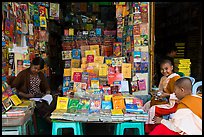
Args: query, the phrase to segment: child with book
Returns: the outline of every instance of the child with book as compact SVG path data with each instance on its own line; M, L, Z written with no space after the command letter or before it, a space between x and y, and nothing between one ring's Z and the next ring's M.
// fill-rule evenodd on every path
M49 85L44 75L40 70L44 68L44 61L42 58L38 57L37 57L33 59L30 67L20 72L11 84L12 89L13 88L16 88L17 92L18 95L22 98L28 99L33 98L40 98L51 93ZM36 109L35 109L39 115L47 120L49 120L50 115L52 111L56 108L56 97L54 96L52 101L50 105L46 102L42 101L43 102L36 102Z

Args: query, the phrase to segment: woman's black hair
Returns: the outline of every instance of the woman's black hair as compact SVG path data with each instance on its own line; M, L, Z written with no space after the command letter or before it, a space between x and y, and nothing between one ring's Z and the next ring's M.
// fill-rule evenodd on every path
M32 61L32 65L40 65L40 69L43 69L44 67L44 60L40 57L35 57Z

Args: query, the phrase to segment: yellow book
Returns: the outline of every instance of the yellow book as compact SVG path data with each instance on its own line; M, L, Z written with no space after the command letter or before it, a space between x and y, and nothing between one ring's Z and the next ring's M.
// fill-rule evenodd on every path
M74 72L83 72L82 68L71 68L71 81L73 81L73 76Z
M123 113L122 109L112 109L111 112L112 115L123 115Z
M104 56L95 56L94 59L94 63L96 63L103 64L104 62Z
M71 62L71 68L80 68L80 64L81 66L80 61L79 59L78 59L72 59Z
M105 62L107 65L112 65L112 59L106 59Z
M106 64L100 64L99 67L99 76L107 76L108 72L108 65Z
M15 95L13 95L9 97L15 106L16 106L22 103L22 102L18 97L18 96L14 94Z
M91 88L93 88L96 89L94 88L98 89L99 87L99 80L91 80Z
M71 76L71 69L69 68L65 68L64 71L64 76Z
M86 64L87 62L87 57L82 57L82 64Z
M69 98L67 97L60 97L58 96L57 100L57 104L56 109L66 109L67 111L68 102Z
M90 50L95 50L96 52L95 56L96 54L96 56L100 56L100 54L99 45L90 45Z
M122 63L122 70L123 78L131 78L131 63Z
M88 63L88 66L92 66L93 68L94 73L98 76L99 70L99 63Z
M83 72L86 72L86 69L88 65L86 64L81 64L81 70L82 68Z
M74 36L74 29L73 28L69 28L69 36Z
M105 101L111 101L111 99L113 95L105 95L104 98Z
M94 50L86 50L85 53L85 57L87 57L87 55L92 55L96 56L96 51Z

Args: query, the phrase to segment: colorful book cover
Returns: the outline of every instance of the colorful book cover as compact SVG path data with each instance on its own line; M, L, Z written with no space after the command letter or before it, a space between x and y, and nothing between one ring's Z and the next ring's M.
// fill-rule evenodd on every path
M111 111L111 115L123 115L123 113L122 109L112 109Z
M15 95L13 95L9 97L15 106L16 106L22 103L22 102L18 97L18 96L14 94Z
M17 74L23 70L24 70L23 64L23 60L17 60Z
M141 73L141 62L134 62L134 67L136 71L136 73Z
M13 105L10 99L11 98L4 98L3 100L2 98L2 103L6 111L10 109Z
M108 82L107 76L103 76L105 77L99 77L99 82L100 86L103 86L107 84Z
M112 109L112 102L110 101L104 101L103 99L102 104L102 109Z
M131 74L132 70L131 67L131 63L122 63L122 70L123 78L131 78Z
M138 80L138 86L139 90L146 90L146 80L144 79L140 79L142 80Z
M68 109L77 110L78 105L79 103L79 99L75 98L70 98L69 101L68 105Z
M87 83L81 83L81 87L82 91L86 91L87 87Z
M81 68L83 72L86 72L87 70L88 64L81 64Z
M63 87L69 87L69 83L71 80L71 76L64 76L63 79Z
M72 59L80 59L81 57L81 50L79 49L72 49Z
M54 3L50 3L50 13L49 11L50 15L50 19L58 19L59 17L59 8L60 4Z
M121 88L122 86L121 81L114 81L113 84L113 86L118 86L118 91L121 92Z
M64 72L63 75L64 77L71 76L71 69L69 68L64 68Z
M91 98L90 101L90 107L89 111L90 113L99 112L101 109L101 99L97 98Z
M99 69L99 63L88 63L88 66L92 66L93 67L94 75L95 73L98 77Z
M74 92L80 91L81 89L81 82L74 82L73 89Z
M108 83L109 85L113 84L113 83L115 80L115 74L108 74Z
M89 110L90 106L90 99L85 98L81 98L78 105L77 109L80 110L85 110L83 109L88 110Z
M141 51L134 51L134 58L141 58Z
M133 100L133 104L136 104L138 108L142 108L143 106L143 100L138 98L134 98Z
M148 66L149 62L141 62L141 73L148 73Z
M63 62L65 62L65 66L64 64L65 68L70 68L71 66L71 59L66 60Z
M88 45L84 46L82 46L80 47L81 51L81 56L83 57L87 57L85 55L85 51L90 50L90 46ZM87 52L87 54L88 54L88 53Z
M104 56L95 56L94 59L95 64L96 63L103 64L104 62Z
M82 72L82 69L80 68L71 68L71 81L73 81L73 76L74 72Z
M82 72L82 77L81 82L84 83L88 83L88 81L89 73L87 72Z
M126 104L126 112L133 112L137 110L138 108L136 104Z
M99 78L92 78L91 81L91 88L96 89L100 88L99 87Z
M141 23L140 26L140 35L148 35L149 34L148 31L148 23Z
M80 68L81 66L80 67L81 64L80 59L71 59L71 68Z
M96 56L96 51L94 50L86 50L85 53L85 57L87 57L87 55L92 55Z
M113 109L125 109L125 104L123 96L114 96L112 97Z
M76 82L81 82L82 76L82 72L74 72L73 75L73 81Z
M115 42L113 46L113 54L117 57L123 56L122 55L122 43L120 42Z
M141 61L146 62L148 62L149 57L148 59L149 56L147 55L150 53L146 52L141 52Z
M108 65L106 64L100 64L99 67L99 76L107 76L108 72Z
M94 61L94 55L87 55L87 59L86 62L89 63L93 63Z
M87 62L87 57L82 57L82 64L86 64Z
M72 59L72 51L62 51L62 60L65 60Z
M115 74L115 70L116 72L115 67L111 66L110 66L108 68L108 74Z
M99 56L100 56L100 52L99 45L90 45L90 50L95 50L96 54L94 55Z
M118 57L116 58L112 58L112 65L113 67L118 66L122 66L122 63L126 63L126 61L125 57Z
M47 28L47 24L46 17L44 17L40 16L40 27Z
M59 97L58 95L57 100L56 110L57 109L63 109L67 110L69 98L67 97Z
M109 65L108 66L112 65L112 58L110 57L105 57L104 60L105 60L105 64Z

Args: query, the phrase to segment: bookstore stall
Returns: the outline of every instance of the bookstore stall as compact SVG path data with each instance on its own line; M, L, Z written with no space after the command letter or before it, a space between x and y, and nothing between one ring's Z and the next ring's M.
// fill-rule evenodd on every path
M114 134L123 136L125 128L131 128L138 129L134 134L144 135L144 124L148 116L142 109L145 102L143 97L148 95L152 86L153 57L154 29L154 2L94 2L90 4L93 12L100 12L100 4L107 4L115 7L116 28L111 30L106 28L103 22L97 16L86 16L82 15L75 18L77 25L64 26L62 38L62 43L61 60L64 64L63 73L62 95L58 96L56 108L51 114L52 124L52 135L62 134L62 128L74 128L74 135L81 135L85 134L84 127L87 123L96 123L100 124L107 123L111 123L115 125L114 130ZM52 20L58 21L63 17L61 13L61 3L41 2L3 2L2 5L2 103L2 134L36 134L36 120L33 116L36 102L46 100L49 104L52 99L46 97L42 98L25 100L19 97L15 89L10 87L11 78L17 76L18 73L26 68L30 67L30 63L34 57L39 56L45 59L48 58L46 54L49 48L48 42L49 38L49 21ZM71 6L80 11L87 12L87 3L72 3ZM50 75L48 65L43 70L46 77ZM69 16L65 19L69 20Z

